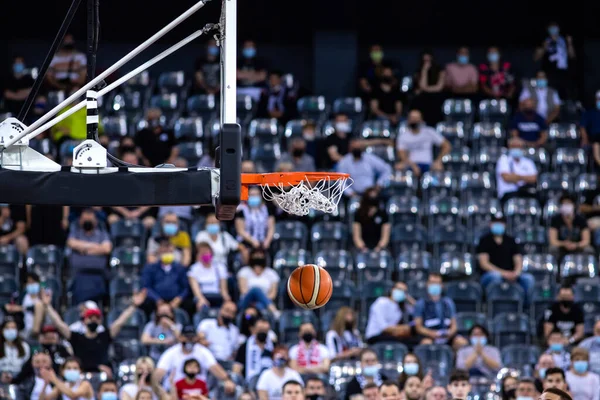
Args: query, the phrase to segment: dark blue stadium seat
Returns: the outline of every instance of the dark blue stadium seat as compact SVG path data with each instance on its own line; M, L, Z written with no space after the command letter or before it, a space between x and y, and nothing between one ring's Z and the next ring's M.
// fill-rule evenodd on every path
M353 308L359 303L357 296L357 290L355 284L351 281L333 280L333 292L331 297L328 303L327 302L327 307L331 307L332 309L336 310L343 306L347 306Z
M11 245L2 245L0 248L0 276L7 276L15 278L19 278L19 266L20 256L15 246Z
M532 292L532 299L530 307L530 316L533 321L539 321L544 315L546 310L555 302L556 294L556 285L551 282L537 282L537 280Z
M364 116L364 109L362 99L359 97L343 97L343 98L334 99L332 112L335 114L343 114L347 115L349 119L353 121L354 126L357 126L363 122Z
M519 368L524 365L528 365L532 367L536 364L541 353L541 350L536 346L528 344L511 344L502 348L501 353L502 362L504 367L513 368Z
M313 96L309 97L303 97L298 100L297 105L297 109L299 114L301 118L314 121L316 123L322 122L326 119L328 111L328 107L324 96Z
M483 147L478 150L473 149L473 160L474 168L479 172L487 172L495 176L495 171L497 162L504 152L504 148L498 147L489 146L487 147Z
M164 72L159 75L157 83L158 88L163 92L167 92L165 93L176 91L186 86L186 76L184 71L171 71L167 72Z
M554 123L549 126L548 133L548 137L550 145L552 145L554 149L565 148L579 148L581 140L579 136L579 131L577 125L574 123Z
M204 154L204 148L201 142L185 142L177 144L177 148L180 156L187 161L189 167L195 167L198 163Z
M576 176L586 172L588 160L584 149L578 148L558 148L553 155L553 168L558 172L567 174L571 176Z
M417 224L413 225L406 224L408 225L397 225L392 227L391 238L390 240L393 253L397 255L409 251L414 251L425 250L427 239L427 232L423 226Z
M439 255L440 273L444 278L444 280L458 280L467 279L473 276L475 268L475 263L472 254L467 252L445 252Z
M550 167L551 160L549 156L548 151L544 148L527 148L526 151L526 156L532 160L535 164L539 174L541 173L549 171Z
M452 196L457 187L457 183L452 173L446 171L444 172L435 172L431 171L425 173L421 179L421 186L424 204L426 204L432 199L437 197L442 198Z
M110 264L113 269L117 271L118 275L125 276L133 276L139 274L145 262L145 255L141 248L137 247L118 247L113 250L110 261Z
M267 144L276 144L280 142L280 129L278 123L276 119L253 119L250 123L248 129L248 137L254 140L254 143Z
M220 310L219 308L211 307L213 308L208 307L204 307L193 315L193 323L196 328L202 320L207 319L213 319L217 318Z
M467 236L465 228L459 225L442 225L434 228L430 233L430 238L429 243L431 244L433 251L433 257L440 257L441 253L451 252L458 252L463 253L467 251L468 245Z
M18 300L19 296L19 287L18 283L14 277L6 276L0 276L0 306L4 305L11 302L13 300Z
M359 286L368 281L387 280L391 279L394 268L394 262L389 252L383 250L378 252L373 251L361 252L357 252L354 258L355 260L354 266L355 266Z
M585 195L596 190L598 186L598 175L591 173L586 173L578 176L575 180L573 187L574 191L578 196L578 202L582 202Z
M399 254L397 258L397 262L398 280L400 281L407 282L415 280L426 280L429 272L432 267L432 258L431 254L425 251L407 251Z
M369 120L362 123L359 131L359 135L364 139L387 139L392 138L392 128L390 122L387 120Z
M288 343L291 341L297 340L300 326L304 323L312 323L316 330L319 327L316 315L312 311L295 309L296 310L283 311L279 320L279 337L281 343Z
M450 153L443 156L442 158L442 162L444 165L444 169L456 175L460 174L465 173L471 170L471 160L470 149L467 147L462 147L460 148L453 148Z
M499 149L503 146L506 139L506 134L502 124L491 122L482 122L474 124L471 136L471 140L473 144L474 153L480 153L483 148L495 148Z
M409 281L411 282L407 282L408 289L408 293L415 299L426 298L428 297L427 290L427 282L425 281Z
M568 254L562 259L560 270L561 277L566 278L595 278L598 274L598 267L596 257L590 254Z
M202 141L204 138L204 120L199 117L188 117L186 118L180 118L176 120L174 127L174 133L176 138L181 141Z
M130 302L131 297L133 293L139 290L140 286L140 280L136 277L121 277L117 276L111 280L109 287L109 291L111 303L111 307L120 307L127 306Z
M308 122L307 120L303 119L294 119L296 120L291 120L286 123L284 131L284 137L287 139L302 137L304 128Z
M136 220L122 219L113 223L110 228L110 233L115 246L140 247L145 247L146 235L146 229L142 223L143 222Z
M187 112L190 117L200 117L204 121L209 121L217 117L217 106L214 95L210 94L208 95L199 95L191 96L187 99L186 106Z
M63 294L61 280L60 276L50 277L52 276L46 276L41 279L41 286L52 293L52 303L53 307L58 308L60 304L60 300Z
M362 285L359 293L361 297L361 314L367 316L369 311L369 308L374 301L378 298L382 296L388 296L393 286L393 283L388 281L379 281L381 282L370 281Z
M496 214L501 210L500 203L496 197L487 197L483 196L481 197L473 197L463 202L462 203L461 207L466 218L466 225L469 236L469 242L473 242L476 233L478 233L483 229L488 229L491 221L491 216Z
M122 340L135 340L140 338L147 320L142 310L136 309L132 316L128 319L115 339ZM119 316L125 308L121 307L114 307L109 312L107 316L107 323L109 327Z
M251 141L250 154L250 159L256 163L258 168L269 171L274 170L277 162L280 158L282 153L280 143L270 143L260 142L256 140Z
M466 312L470 312L477 313L481 311L482 305L483 291L481 287L477 282L471 281L459 281L457 282L449 282L444 284L445 295L453 300L455 304L457 312L463 313Z
M600 313L596 313L598 314L585 314L584 321L584 332L586 336L590 336L594 335L594 326L597 321L600 320Z
M528 227L537 226L541 218L542 210L537 200L530 198L511 198L504 204L504 214L507 220L507 230L510 232L518 232L518 230Z
M442 109L446 121L451 122L463 122L466 129L470 129L474 118L474 112L471 100L467 99L448 99L444 101Z
M489 316L492 317L502 313L521 313L523 310L523 301L524 295L523 290L518 284L507 282L500 282L496 283L493 283L486 287L485 291L487 303L487 311Z
M383 193L387 195L386 197L396 196L412 196L416 194L418 186L418 180L411 171L396 171L393 176L389 183L388 187L384 189Z
M546 229L541 226L520 226L520 227L512 231L515 237L515 241L519 244L526 254L542 253L547 250L548 235Z
M531 327L527 315L516 313L502 313L493 318L493 323L492 330L494 334L494 338L495 346L501 348L514 344L529 344L531 339L530 332Z
M478 312L457 312L456 318L457 324L457 332L464 337L468 337L468 333L474 325L479 325L484 327L489 331L489 321L487 317L484 313ZM452 297L448 292L448 287L446 284L446 290L448 297Z
M62 314L62 315L64 322L68 325L70 325L80 320L81 318L80 314L80 310L78 306L74 306L69 308Z
M280 249L286 249L290 250L297 249L305 249L308 245L308 239L309 233L308 229L304 223L297 221L281 221L276 223L275 232L273 239L272 250L276 251Z
M419 222L421 217L420 209L421 201L415 196L399 196L397 195L390 198L387 203L387 212L392 225L403 224L415 224Z
M113 116L107 116L102 118L102 125L104 130L104 134L111 138L120 138L128 135L129 129L129 125L127 119L125 115L115 115Z
M541 197L543 202L551 198L556 198L566 192L571 192L573 188L572 185L572 177L568 175L555 172L551 173L543 173L538 176L537 185L537 190Z
M450 143L453 148L460 148L466 145L468 141L468 138L464 128L464 122L439 122L436 126L436 131L444 137Z
M137 360L140 357L146 354L145 346L143 346L139 340L135 339L118 339L113 342L113 346L114 360L117 363L127 359Z
M396 342L387 343L383 342L384 343L377 343L369 347L377 353L379 363L401 362L406 354L410 352L404 344Z
M180 115L181 104L180 99L178 93L164 93L152 96L149 101L150 107L157 108L161 110L162 115L166 120L166 127L172 127L176 120Z
M480 173L476 172L466 173L461 175L459 185L460 197L463 202L471 201L472 199L491 198L495 198L495 187L493 175L492 175L487 172Z
M341 281L350 279L352 270L352 258L349 252L345 250L327 250L318 252L315 256L314 261L315 264L327 269L332 278L333 281L341 280Z
M322 250L337 250L346 249L346 245L348 241L348 230L346 225L341 222L333 221L321 222L315 223L311 229L311 244L314 253Z
M276 253L273 259L273 268L278 272L281 277L288 277L295 268L302 265L308 264L312 262L312 258L310 253L303 249L294 250L288 249L282 249Z
M454 354L452 348L447 345L419 345L414 348L413 352L419 359L424 370L430 370L435 381L446 383L454 364Z
M486 122L495 122L503 124L507 122L511 110L509 105L506 99L487 99L479 102L479 120Z
M597 282L594 284L590 283L578 282L573 287L575 298L575 302L581 303L590 302L600 302L600 287Z
M394 147L390 145L377 143L378 144L370 144L367 140L365 150L364 148L365 153L377 156L378 157L387 163L392 164L396 161L396 151Z
M430 235L433 229L437 227L449 225L455 226L460 225L462 219L461 206L460 200L456 197L437 197L429 199L425 212L427 219L427 224Z

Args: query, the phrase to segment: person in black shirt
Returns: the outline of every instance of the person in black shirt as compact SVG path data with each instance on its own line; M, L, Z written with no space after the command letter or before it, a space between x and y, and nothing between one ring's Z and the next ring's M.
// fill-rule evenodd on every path
M367 100L371 97L379 79L380 79L384 68L387 67L392 67L391 63L385 59L385 55L382 46L378 44L374 44L370 47L369 54L369 60L360 67L359 76L359 92L363 100ZM394 79L394 84L398 83Z
M565 254L585 252L593 254L595 250L590 246L591 238L591 234L586 221L583 217L575 213L575 201L567 194L560 197L559 206L559 214L554 216L551 221L549 232L549 236L550 252L556 256L559 263Z
M239 59L237 72L238 86L241 87L262 87L266 86L267 74L267 67L264 61L257 57L256 43L251 40L247 40L243 43L242 50L242 57Z
M270 71L268 79L268 84L267 89L263 91L258 106L258 116L262 118L273 118L279 120L280 123L284 123L291 118L294 105L289 99L287 87L283 83L281 71Z
M17 56L13 58L12 70L12 74L6 83L4 94L5 110L14 115L18 114L33 85L34 81L26 69L25 59L21 56Z
M579 212L587 219L587 223L590 230L594 231L600 227L600 201L596 201L600 199L600 189L597 189L591 190L585 190L584 195L583 203L579 207Z
M147 293L143 290L132 295L132 305L126 308L112 324L105 330L98 332L98 328L102 321L102 315L99 309L88 309L84 315L83 322L87 328L85 333L74 332L70 330L68 325L63 321L58 313L51 305L51 294L47 291L43 292L42 297L47 313L60 334L66 339L70 341L74 355L82 360L82 370L85 372L105 372L110 378L112 375L112 371L108 354L109 345L119 333L125 324L138 308L144 303Z
M354 246L360 251L365 251L369 250L378 251L386 249L389 243L391 228L388 216L384 208L380 207L381 200L379 196L379 190L373 187L365 190L361 199L359 208L355 213L352 232Z
M336 114L334 121L334 132L325 138L325 147L326 151L325 160L326 158L325 167L326 169L330 170L334 169L336 164L340 161L342 157L348 153L349 147L350 137L352 130L351 122L346 114Z
M381 77L374 88L370 102L370 110L373 117L376 118L388 120L392 125L397 125L400 121L403 107L400 92L394 77L392 68L388 67L384 67Z
M551 305L545 312L544 317L544 337L547 339L552 332L556 330L560 331L568 340L570 345L577 343L584 338L584 316L583 311L579 305L574 303L574 296L573 289L567 285L563 285L559 291L556 302Z
M361 373L353 377L348 383L344 399L347 400L351 400L354 395L361 394L366 385L370 383L374 383L380 386L387 380L386 376L380 373L380 363L377 354L374 350L366 348L360 353Z
M194 93L219 95L220 89L220 72L219 49L214 39L210 39L207 43L206 48L206 55L196 62L193 89Z
M178 155L175 137L173 132L164 128L161 124L160 119L162 112L158 109L152 108L147 110L146 119L148 126L137 133L134 139L136 146L140 148L143 162L147 166L156 166L165 163L173 163Z
M0 245L5 245L14 244L18 251L23 255L27 252L29 245L28 239L25 235L26 230L25 215L25 208L22 206L11 206L7 204L0 204Z
M506 234L506 222L504 216L500 214L496 214L492 218L490 226L490 233L481 237L477 250L479 264L483 272L480 285L484 288L493 283L505 281L518 283L524 291L525 297L525 304L528 304L530 293L535 283L534 277L530 274L522 272L522 256L521 251L514 238Z

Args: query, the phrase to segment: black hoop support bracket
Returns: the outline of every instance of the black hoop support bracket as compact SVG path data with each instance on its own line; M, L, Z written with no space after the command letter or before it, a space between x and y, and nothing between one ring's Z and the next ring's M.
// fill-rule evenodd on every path
M223 124L221 128L220 139L220 145L217 151L217 167L220 168L220 185L219 196L215 201L216 215L219 220L228 221L234 219L237 208L240 202L241 194L241 161L242 157L241 134L241 126L238 124Z

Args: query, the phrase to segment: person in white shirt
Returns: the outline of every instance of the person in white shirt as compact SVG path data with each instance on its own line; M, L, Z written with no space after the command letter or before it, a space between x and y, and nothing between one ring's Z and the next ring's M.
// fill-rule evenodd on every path
M430 170L439 171L443 170L442 158L451 151L451 144L438 132L434 128L424 125L423 118L421 112L417 110L411 110L408 115L407 122L407 127L401 128L397 140L396 146L399 162L395 168L399 170L410 169L418 176ZM434 161L433 154L433 146L441 147L438 155Z
M15 308L8 311L22 311L24 314L24 333L25 337L36 336L39 334L42 326L44 314L44 307L39 295L41 289L40 278L36 273L30 272L27 274L26 287L26 293L22 301L21 309L19 310Z
M134 381L126 384L122 386L119 392L119 400L135 400L137 395L140 390L147 390L153 393L151 379L155 366L154 361L149 357L139 357L136 362L135 376ZM153 399L157 400L157 396L153 394Z
M238 348L234 365L232 371L240 375L243 373L248 382L264 370L272 367L272 352L274 349L274 341L268 336L271 330L269 321L260 317L253 325L250 325L250 335L246 341Z
M214 253L210 244L205 242L201 242L197 244L197 262L190 267L187 275L191 289L194 295L198 311L204 307L217 307L221 305L223 301L231 301L227 285L228 273L225 265L219 262L214 259Z
M298 372L288 366L290 360L287 347L279 346L273 350L273 367L262 372L257 382L256 388L258 394L259 400L282 400L283 385L289 381L296 381L303 384L303 380Z
M374 303L370 306L365 336L368 343L373 344L378 342L395 341L399 341L407 337L411 334L411 327L405 323L408 319L404 314L409 314L416 301L408 294L406 283L401 282L397 282L387 296L382 296L376 299Z
M538 114L545 118L548 124L554 121L559 116L561 103L558 93L554 88L548 87L548 80L544 71L538 71L536 75L536 83L535 87L527 86L523 89L519 97L519 102L521 103L527 99L533 99Z
M589 351L580 347L575 347L571 353L571 367L566 373L566 381L570 390L573 400L600 400L600 377L595 373L589 371Z
M537 179L538 172L534 162L530 159L526 157L523 148L523 141L519 138L511 138L508 142L508 154L503 154L499 159L496 166L496 177L498 197L503 203L512 197L520 197L518 196L528 197L528 194L524 192L527 188L535 186Z
M144 328L141 338L141 343L149 347L149 351L148 355L155 360L159 359L164 350L176 343L182 328L181 324L176 323L173 310L169 303L163 303L157 306L154 319L147 322Z
M268 309L277 319L280 314L273 301L277 295L280 278L278 274L271 268L267 267L265 253L261 250L253 250L250 256L249 265L241 268L237 275L239 291L240 291L240 301L239 305L240 309L245 309L253 303L260 310Z
M361 352L363 345L357 326L357 319L354 310L346 306L340 308L331 324L330 330L326 334L326 343L332 362L345 359L356 358Z
M48 369L52 368L52 361L49 354L44 352L35 353L32 357L32 361L31 363L34 371L37 371L34 377L33 387L32 391L30 395L30 400L39 400L42 393L46 396L50 395L52 391L52 387L46 384L44 380L40 376L39 372L43 369Z
M233 251L238 251L242 252L247 251L245 247L240 245L230 233L221 229L221 226L219 221L214 213L207 214L206 221L205 230L198 232L195 238L195 243L198 244L204 242L210 244L213 251L213 258L215 261L226 265L229 253Z
M25 362L29 359L30 353L30 346L20 337L17 325L12 317L6 315L1 327L2 335L0 338L0 362L1 382L10 382L11 377L16 376L21 370Z
M310 374L329 373L330 357L327 347L317 341L317 337L315 327L310 323L303 323L299 328L299 343L291 348L289 353L290 357L290 367L302 374Z
M223 303L221 307L218 317L209 319L203 319L199 324L197 328L200 343L206 346L213 354L217 360L232 360L235 354L239 338L239 330L235 323L235 318L237 311L237 306L233 301Z
M64 400L68 399L73 400L92 400L94 397L94 390L89 381L83 378L81 365L77 358L71 358L66 360L61 369L61 377L64 379L60 379L52 368L44 369L40 370L40 375L47 386L53 385L53 389L50 394L46 395L46 387L44 387L40 396L40 400L55 400L59 398Z

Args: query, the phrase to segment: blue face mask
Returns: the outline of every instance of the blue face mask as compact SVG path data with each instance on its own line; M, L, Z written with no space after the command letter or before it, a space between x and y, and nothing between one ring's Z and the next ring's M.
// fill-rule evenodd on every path
M219 233L220 231L220 225L218 224L207 224L206 226L206 230L208 234L215 235Z
M573 367L575 371L576 372L580 374L587 372L589 365L588 361L580 360L573 362Z
M362 368L362 373L364 376L371 377L375 377L379 372L379 366L375 365L370 365L372 366L366 366Z
M17 63L13 65L13 72L16 74L21 74L23 73L25 69L25 65L22 63Z
M508 153L510 157L515 158L519 158L523 157L523 150L519 148L511 148L513 149L509 149Z
M103 392L101 396L101 400L117 400L118 398L117 393L113 392Z
M66 381L71 382L75 382L79 380L81 375L79 370L72 370L68 369L70 370L65 370L63 373L63 375Z
M559 33L559 27L557 26L552 26L548 28L548 31L549 35L554 36L558 35Z
M487 343L487 338L485 337L471 337L470 341L471 341L472 346L478 346L476 345L485 346Z
M219 53L219 48L216 46L209 46L207 50L208 50L208 54L212 56L217 56Z
M12 342L16 339L18 335L18 331L15 329L8 328L3 331L3 335L6 341Z
M256 49L254 48L244 48L242 52L243 56L246 58L251 58L255 57L256 53Z
M457 58L458 63L461 64L468 64L469 60L469 56L465 55L459 55Z
M542 88L546 88L547 86L547 80L545 79L537 79L537 87Z
M496 223L492 223L491 226L490 230L492 234L496 236L500 236L504 235L505 231L505 226L504 224L499 222L494 222Z
M28 294L32 295L36 295L39 293L40 289L40 284L38 283L30 283L26 285L26 290Z
M258 207L261 203L261 197L259 196L250 196L247 201L248 206L251 207Z
M500 57L498 53L488 53L487 57L489 62L494 63L499 61L499 57Z
M561 343L554 343L549 346L551 351L554 352L559 352L563 351L564 347L565 346Z
M165 235L170 236L174 236L178 231L178 225L173 223L165 223L163 226L163 231Z
M538 374L540 378L545 379L547 369L545 368L541 368L538 370Z
M517 395L516 400L533 400L533 398L528 396L518 396Z
M405 363L403 367L404 372L408 375L411 376L418 374L419 370L419 365L416 363Z
M428 294L431 296L440 296L442 292L442 286L439 284L429 284L427 288Z
M392 299L396 302L402 302L405 300L406 296L404 291L400 289L393 289L392 292Z
M600 344L600 336L595 336L595 341Z
M288 362L289 361L285 358L281 357L276 357L273 362L273 366L277 368L282 368L286 366Z

